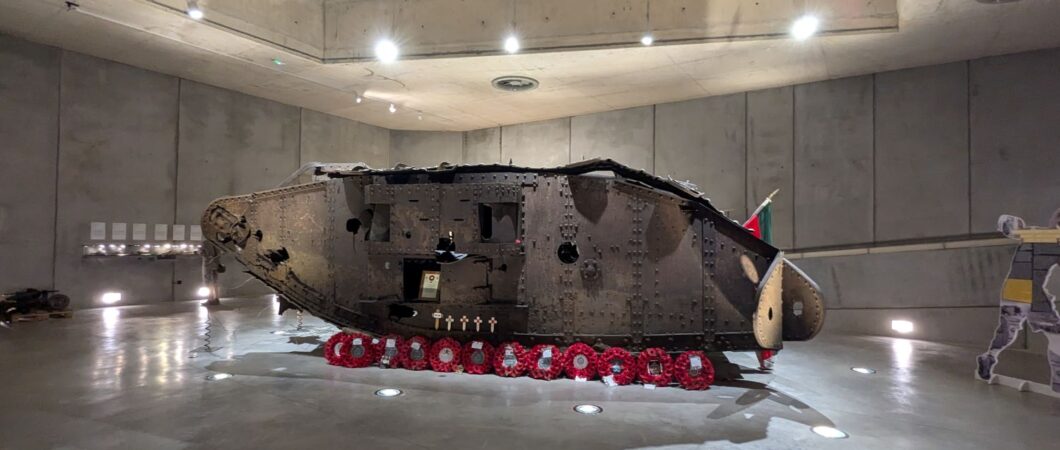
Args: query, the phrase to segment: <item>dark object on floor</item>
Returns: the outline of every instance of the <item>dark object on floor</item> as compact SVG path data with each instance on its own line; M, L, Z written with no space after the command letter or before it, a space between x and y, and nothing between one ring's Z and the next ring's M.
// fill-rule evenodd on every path
M16 316L21 316L21 320L42 320L51 316L55 313L66 313L70 303L69 297L54 290L40 290L31 288L2 295L0 299L0 322L11 323ZM40 314L44 314L43 318L37 318Z

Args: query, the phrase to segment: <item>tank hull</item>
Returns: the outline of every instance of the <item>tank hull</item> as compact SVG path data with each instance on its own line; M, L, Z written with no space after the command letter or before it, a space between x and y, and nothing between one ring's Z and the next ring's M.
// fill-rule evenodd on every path
M603 159L548 170L495 165L383 170L356 168L317 171L318 181L214 201L203 214L206 279L215 286L218 255L230 252L250 273L280 294L284 302L340 326L379 335L424 336L428 338L567 345L580 341L598 347L620 346L634 350L657 346L672 351L696 350L715 351L781 349L783 340L810 340L823 325L824 309L816 285L773 247L760 240L712 206L704 196L684 185Z

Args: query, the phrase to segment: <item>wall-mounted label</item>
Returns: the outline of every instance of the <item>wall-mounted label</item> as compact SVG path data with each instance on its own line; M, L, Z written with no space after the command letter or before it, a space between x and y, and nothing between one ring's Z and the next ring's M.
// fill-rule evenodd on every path
M185 241L185 225L173 225L173 229L172 236L173 241Z
M168 240L168 225L164 224L154 224L154 240L159 241L164 241Z
M111 240L122 241L127 239L127 223L112 223L111 234Z
M146 240L146 224L138 223L134 223L132 227L132 239L136 241L141 241Z
M102 222L90 222L90 240L102 240L106 239L106 223Z
M194 241L202 241L202 233L200 225L190 225L189 230L189 240Z

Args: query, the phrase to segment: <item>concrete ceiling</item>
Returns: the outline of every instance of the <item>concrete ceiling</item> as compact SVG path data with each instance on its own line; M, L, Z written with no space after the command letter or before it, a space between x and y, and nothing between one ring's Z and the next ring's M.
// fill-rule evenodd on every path
M565 17L599 22L597 15L618 12L632 18L608 33L571 33L578 23L566 24L567 36L542 25L525 41L529 51L511 56L484 49L481 37L466 32L446 42L444 30L459 30L464 16L482 17L482 28L496 34L505 26L488 28L486 18L495 13L480 2L476 9L453 9L447 3L475 0L406 0L394 11L376 8L379 20L427 31L426 23L444 23L437 36L426 44L426 31L405 33L403 45L417 57L388 64L363 59L368 40L373 37L364 23L342 24L342 17L375 17L361 11L351 15L349 11L384 0L199 0L207 12L207 20L197 22L180 13L183 0L81 0L73 12L60 0L3 0L0 4L0 31L19 37L392 129L467 130L653 104L1060 46L1060 1L1028 0L990 5L971 0L899 1L881 9L888 2L858 1L859 10L842 12L854 0L793 0L761 9L753 0L714 0L721 8L711 22L691 27L678 23L656 33L670 44L645 47L628 43L639 24L635 18L660 4L707 4L702 0L616 0L603 9L601 0L589 1L592 11ZM788 12L811 9L823 17L822 26L828 33L800 42L780 36ZM511 74L531 76L541 82L540 89L519 93L500 92L489 85L494 77ZM548 9L579 2L532 0L524 4L544 4L535 17L549 23ZM525 29L533 29L532 18L520 18ZM414 15L419 5L435 9ZM492 2L510 8L515 0ZM398 107L396 114L387 111L390 102ZM355 103L358 93L368 100ZM685 39L690 33L703 39ZM880 21L898 26L878 26Z

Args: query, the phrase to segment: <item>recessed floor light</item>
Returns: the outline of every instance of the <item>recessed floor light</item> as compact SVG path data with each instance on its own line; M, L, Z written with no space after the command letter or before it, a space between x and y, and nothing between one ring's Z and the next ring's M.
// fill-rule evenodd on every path
M581 404L574 407L573 410L581 414L592 415L600 414L604 410L600 406L588 404Z
M914 326L913 322L906 320L891 320L891 329L899 333L906 334L910 333L914 331Z
M375 396L386 397L393 397L401 395L403 393L400 389L392 388L383 388L375 391Z
M851 370L858 373L863 374L874 374L877 372L875 369L860 367L852 367Z
M204 378L208 381L218 381L227 379L232 377L233 375L226 373L219 372L217 373L209 374Z
M816 426L812 427L812 431L816 434L829 439L844 439L850 436L846 433L833 427L827 426Z

